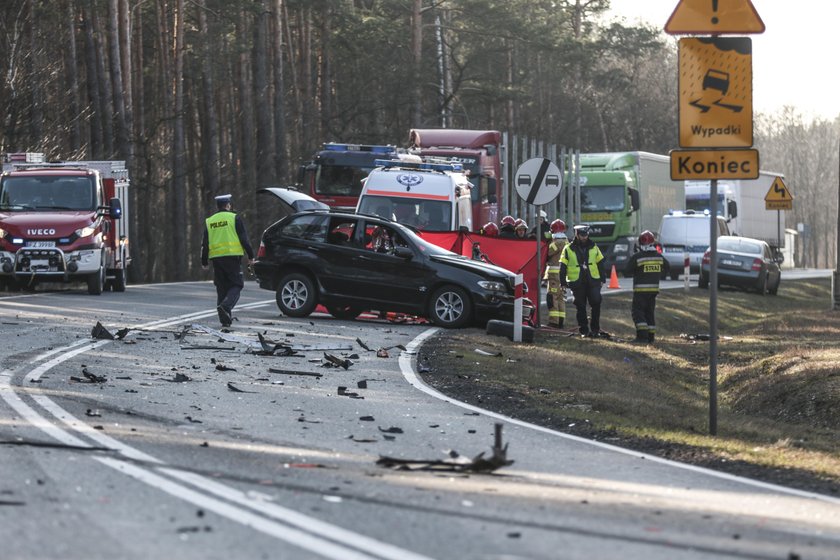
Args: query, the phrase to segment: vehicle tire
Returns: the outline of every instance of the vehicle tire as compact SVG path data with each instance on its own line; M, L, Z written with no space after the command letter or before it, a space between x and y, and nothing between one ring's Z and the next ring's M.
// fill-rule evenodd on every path
M104 264L100 266L98 271L91 274L87 277L87 287L89 295L101 295L104 290L105 284L105 269Z
M699 276L698 283L698 287L702 289L708 289L709 287L709 279L700 274Z
M472 319L472 304L467 293L462 288L455 286L443 286L434 292L430 300L429 315L433 323L444 328L460 328L468 325Z
M290 317L305 317L311 314L314 310L317 304L317 293L314 285L311 279L307 275L300 273L292 273L283 277L279 283L276 293L276 300L278 307L283 314Z
M779 277L773 286L774 287L771 287L769 291L770 295L774 295L774 296L778 294L781 278Z
M125 292L126 288L126 278L124 269L115 269L114 272L114 277L111 282L111 286L114 292Z
M680 270L671 270L670 272L670 276L671 280L679 280L680 274Z
M759 285L757 289L759 294L763 296L767 295L768 291L768 281L767 274L759 279Z
M489 320L486 325L486 333L489 335L506 337L512 341L513 339L513 323L508 321L496 320ZM527 343L531 343L534 341L535 333L535 329L527 325L522 325L522 342Z
M353 320L363 311L360 309L352 306L340 305L331 305L326 307L330 314L337 319L348 320Z

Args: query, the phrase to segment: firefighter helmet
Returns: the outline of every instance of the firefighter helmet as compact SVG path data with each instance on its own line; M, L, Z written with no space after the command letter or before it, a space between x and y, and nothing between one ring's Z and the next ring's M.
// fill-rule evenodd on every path
M522 229L528 229L528 226L526 222L522 219L517 219L514 224L514 228L515 230Z
M655 238L653 233L647 230L640 234L638 241L640 246L645 247L643 246L653 245L655 242Z
M507 226L514 227L515 225L515 221L513 217L509 215L507 215L502 218L501 222L501 226L503 227Z
M484 225L482 229L482 233L487 236L496 237L499 233L499 229L496 224L492 222L488 222L488 223Z
M550 230L552 234L558 233L562 233L566 231L566 225L564 221L560 219L556 219L550 223Z

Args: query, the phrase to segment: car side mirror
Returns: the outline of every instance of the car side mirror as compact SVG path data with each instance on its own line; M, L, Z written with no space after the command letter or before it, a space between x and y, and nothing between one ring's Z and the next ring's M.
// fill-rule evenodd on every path
M411 260L414 256L414 252L408 247L400 246L394 247L394 255L400 258L402 258L407 260Z
M112 219L119 219L122 214L121 202L119 198L114 197L110 199L109 204L109 214Z

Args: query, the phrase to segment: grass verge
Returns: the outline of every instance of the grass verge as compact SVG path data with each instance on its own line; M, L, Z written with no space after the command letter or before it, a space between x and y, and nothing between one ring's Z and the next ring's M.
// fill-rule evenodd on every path
M630 316L631 294L608 294L602 307L602 328L615 335L617 340L578 339L573 328L563 331L540 329L533 345L517 344L476 329L441 332L422 349L431 370L422 376L427 383L454 398L543 426L677 460L779 484L840 496L840 313L830 311L830 279L785 281L776 297L725 289L719 289L718 434L709 436L709 344L693 335L708 334L709 292L698 288L662 291L657 302L657 342L653 346L630 343L635 334ZM568 319L575 328L574 305L567 305ZM475 349L497 354L487 357Z

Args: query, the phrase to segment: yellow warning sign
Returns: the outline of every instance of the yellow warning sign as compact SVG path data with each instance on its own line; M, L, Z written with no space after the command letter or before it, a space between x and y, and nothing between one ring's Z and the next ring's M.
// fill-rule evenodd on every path
M765 32L765 26L750 0L681 0L665 25L665 32L674 35L684 34L688 35L701 34L757 34Z
M792 209L793 196L787 188L781 177L776 177L773 183L765 196L765 204L766 210L788 210Z
M752 64L752 40L746 37L698 37L679 39L679 145L684 148L747 148L753 145Z

